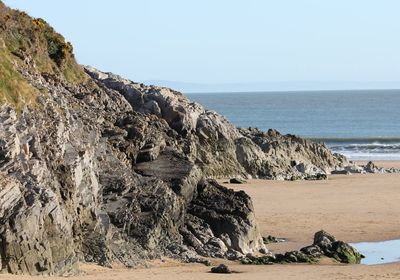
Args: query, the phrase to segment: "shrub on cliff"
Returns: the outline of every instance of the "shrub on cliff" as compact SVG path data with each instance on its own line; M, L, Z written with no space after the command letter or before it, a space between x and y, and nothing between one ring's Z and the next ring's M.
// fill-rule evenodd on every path
M24 67L36 72L44 73L49 73L66 79L70 83L76 84L86 81L86 76L82 68L76 62L73 53L73 48L71 43L65 41L64 37L58 33L46 22L42 19L33 19L24 12L10 9L0 2L0 47L3 51L2 56L7 56L12 62L15 67ZM5 77L0 77L3 81Z

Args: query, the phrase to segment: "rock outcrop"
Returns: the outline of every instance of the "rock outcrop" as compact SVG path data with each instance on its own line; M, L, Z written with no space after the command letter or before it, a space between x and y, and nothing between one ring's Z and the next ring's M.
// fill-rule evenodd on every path
M0 88L1 92L0 121L0 268L11 273L54 275L69 275L77 273L79 261L87 261L109 266L115 261L131 267L150 259L165 255L188 261L203 261L200 257L219 257L237 259L248 253L266 252L257 228L250 198L244 192L234 192L219 185L208 177L238 176L277 179L303 178L328 172L346 165L345 158L330 153L326 146L292 136L284 136L273 130L266 133L253 129L238 129L220 115L192 102L180 93L166 88L147 86L87 67L83 68L76 63L71 46L43 20L32 18L22 12L9 9L0 0Z
M109 266L115 261L131 267L153 258L165 255L188 261L203 261L200 256L214 256L236 258L249 252L254 253L265 248L255 222L251 200L242 192L236 193L206 179L203 169L193 160L190 151L193 140L187 131L192 129L186 121L180 122L181 109L172 110L162 117L146 113L148 105L132 102L126 94L105 86L90 77L74 62L71 46L42 20L29 18L25 13L8 9L0 2L1 63L7 62L8 72L22 80L32 94L32 102L25 100L21 93L8 86L0 89L3 98L0 108L0 268L11 273L54 275L69 275L77 273L79 261L87 261ZM74 69L83 79L71 79L71 73ZM9 82L1 71L1 86ZM232 126L225 120L220 129ZM20 36L23 40L14 42L15 36ZM172 96L178 93L168 90ZM42 63L50 67L44 69ZM224 172L220 163L220 173Z
M292 251L281 254L270 254L265 256L259 257L249 255L242 259L242 263L245 264L268 265L276 263L316 263L323 257L330 258L337 262L351 264L359 264L364 256L357 251L354 247L345 242L336 240L334 236L322 230L314 234L314 241L312 245L302 248L298 251Z
M94 79L99 86L114 90L123 95L135 111L147 115L156 116L167 123L169 127L173 129L178 136L178 148L193 162L200 168L205 176L224 177L239 175L246 177L250 176L267 179L289 179L318 178L318 174L329 174L332 170L344 168L348 163L346 158L338 154L332 154L326 145L317 143L291 135L282 135L275 130L271 129L267 132L263 132L255 128L241 129L235 127L221 115L205 109L201 105L191 101L180 93L167 88L145 85L127 80L111 73L105 73L90 67L85 67L86 72ZM153 157L161 150L158 146L153 153L151 149L145 149L145 153L152 153L146 157Z
M355 248L348 244L342 241L338 241L334 236L322 230L315 233L314 237L314 241L312 245L303 248L299 251L312 258L317 259L323 256L335 259L337 261L343 263L358 264L364 256L358 252Z
M400 169L396 168L386 168L377 166L376 164L371 161L364 165L362 164L357 164L353 162L350 162L342 168L336 169L331 171L331 174L336 175L341 174L339 175L360 174L375 174L400 173Z
M262 239L258 233L254 214L252 210L250 197L244 191L235 192L218 185L216 181L209 180L200 182L197 187L196 195L187 210L188 215L186 224L181 230L185 243L194 248L200 255L214 257L226 257L234 259L241 254L243 255L254 252L254 248L264 248ZM237 235L236 232L242 232L242 235Z

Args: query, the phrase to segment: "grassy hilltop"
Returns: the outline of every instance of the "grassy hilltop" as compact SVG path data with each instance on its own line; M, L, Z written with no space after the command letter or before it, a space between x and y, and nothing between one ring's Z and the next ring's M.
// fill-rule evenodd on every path
M74 57L72 44L65 41L63 36L54 31L54 29L42 19L36 19L29 16L24 12L7 8L0 0L0 101L11 103L19 110L23 104L30 103L34 103L37 90L27 83L21 73L25 71L32 73L46 73L74 84L85 82L86 76L83 70L77 63Z

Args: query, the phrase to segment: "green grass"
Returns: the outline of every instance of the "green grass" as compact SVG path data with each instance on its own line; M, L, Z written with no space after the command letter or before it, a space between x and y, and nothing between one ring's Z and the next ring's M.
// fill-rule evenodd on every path
M79 84L84 82L87 80L87 76L80 66L76 62L72 60L68 60L63 70L63 74L66 80L71 83L74 84Z
M30 85L21 75L15 68L10 57L5 50L0 50L0 58L1 56L0 65L0 99L2 102L6 102L14 106L17 112L21 111L22 107L26 104L34 104L36 99L37 94L37 90Z
M42 19L36 19L32 18L25 13L7 8L3 5L0 5L0 32L0 36L4 41L9 52L15 54L22 53L31 57L36 67L36 71L54 74L74 84L78 84L86 81L87 77L82 67L78 65L73 54L73 48L71 43L65 41L65 38L54 30L47 22Z
M37 96L40 92L28 83L22 76L18 70L23 67L32 72L52 74L75 85L83 83L87 81L87 76L81 66L77 64L73 54L73 49L71 44L65 41L64 37L58 33L48 24L44 20L32 18L25 13L7 8L0 0L0 102L7 102L15 106L16 110L21 110L25 104L34 104ZM24 59L29 58L30 63L25 64Z

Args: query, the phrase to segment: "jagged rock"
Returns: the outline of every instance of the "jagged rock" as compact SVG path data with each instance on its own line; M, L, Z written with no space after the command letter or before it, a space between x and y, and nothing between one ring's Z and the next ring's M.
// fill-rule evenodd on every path
M365 172L368 173L400 173L400 169L392 168L387 168L379 167L371 161L369 161L365 166L361 166L363 167Z
M350 175L351 173L350 171L346 170L342 169L344 170L335 170L331 171L331 174L334 175Z
M200 105L191 101L180 93L163 87L147 86L129 81L111 73L105 73L90 67L85 67L86 72L101 86L117 91L125 97L135 111L149 115L158 116L168 124L179 136L182 143L179 147L188 157L192 161L198 165L206 176L225 177L240 175L271 179L312 178L323 178L318 174L326 174L335 169L344 167L347 163L346 158L340 155L331 153L325 144L320 144L291 135L282 135L275 130L270 130L266 133L256 129L237 129L222 116L214 112L206 110ZM153 160L158 154L153 155L151 150L145 149L137 162Z
M216 267L212 267L211 269L211 273L227 274L231 274L232 272L226 265L222 264L221 264Z
M319 231L314 234L314 238L313 245L319 246L321 248L327 248L333 243L337 241L335 237L325 231L321 230L322 231Z
M359 264L361 260L364 256L358 252L355 248L346 243L342 241L338 241L332 244L332 257L338 261L342 263L355 264Z
M150 161L154 161L159 155L165 147L166 144L164 139L159 139L156 144L152 143L149 143L145 145L142 149L140 149L136 157L136 163L146 162Z
M248 255L244 258L240 259L242 264L257 265L270 265L274 264L295 263L315 263L318 259L301 251L292 251L282 254L269 255L259 257Z
M311 246L302 247L300 251L309 256L316 259L322 257L324 253L320 247L316 245L309 245Z
M308 255L301 251L289 251L291 252L287 252L284 254L276 254L275 257L275 262L282 263L315 263L317 260L312 256Z
M264 245L265 244L276 243L285 242L286 240L282 238L279 238L269 235L266 237L262 237Z
M246 180L243 179L239 177L234 177L236 178L231 178L229 181L229 183L234 184L242 184L246 183Z
M303 178L341 168L347 164L345 158L331 153L326 146L290 135L284 136L273 130L265 133L255 129L238 129L221 115L205 109L174 90L135 83L110 73L105 73L90 67L83 68L76 63L71 46L43 20L30 18L25 13L9 9L0 0L0 20L1 58L0 63L16 80L0 76L1 82L18 84L18 88L5 86L4 100L0 107L0 238L1 265L10 273L40 275L69 275L78 273L78 263L83 260L109 266L118 261L130 268L151 259L165 255L187 261L207 262L200 256L215 256L233 259L266 250L258 231L250 198L244 193L226 189L207 177L250 176L273 179L289 179L296 175ZM52 48L48 48L49 43L58 43Z
M168 182L170 186L175 192L177 194L184 197L189 203L195 193L196 186L202 175L200 170L191 162L183 156L171 150L168 150L163 153L155 160L151 162L142 162L134 166L135 171L140 174L147 177L156 177L164 182Z
M311 175L308 175L303 178L306 180L325 180L327 179L327 175L323 173L317 173L314 175L315 174Z
M229 250L236 251L241 254L253 253L257 252L261 249L265 248L261 237L258 232L252 205L250 197L243 192L234 192L218 185L216 181L210 180L203 180L198 184L196 194L188 208L188 212L192 217L186 225L184 229L186 238L191 241L192 247L200 254L206 256L227 256ZM244 233L238 236L238 232ZM204 248L211 248L205 251Z
M355 164L351 164L353 165L348 165L344 167L344 170L352 174L365 174L366 172L363 167L362 167Z
M247 255L246 257L241 259L241 263L243 264L252 265L271 265L278 262L276 258L275 255L270 255L258 257L256 257L252 255Z
M360 254L357 250L350 245L342 241L337 241L334 236L324 231L320 231L316 233L315 232L313 245L307 246L302 248L298 251L292 251L281 254L270 255L259 257L248 255L240 261L244 264L250 264L261 265L277 263L317 263L322 256L331 258L342 263L356 264L359 263L364 256Z
M364 168L364 170L368 173L374 173L381 172L381 170L371 161L370 160Z
M339 167L343 167L348 164L347 159L340 155L331 153L325 144L315 143L309 140L303 139L293 135L281 135L278 131L271 129L267 132L263 132L255 128L239 129L242 134L250 139L260 147L263 152L268 163L267 168L269 174L265 177L286 179L299 178L301 179L307 177L330 173L334 166Z
M357 165L353 162L352 162L348 165L347 165L342 169L335 170L331 171L331 174L341 174L348 175L354 173L358 174L375 173L400 173L400 169L392 168L387 168L379 167L371 161L370 161L365 165Z
M370 161L365 165L360 167L363 168L363 173L400 173L400 169L392 168L387 168L379 167L371 161Z
M324 231L320 231L315 233L313 246L316 246L320 248L324 255L343 263L350 263L354 264L359 263L363 257L355 248L346 243L342 241L337 241L335 237ZM303 252L308 249L303 248Z

